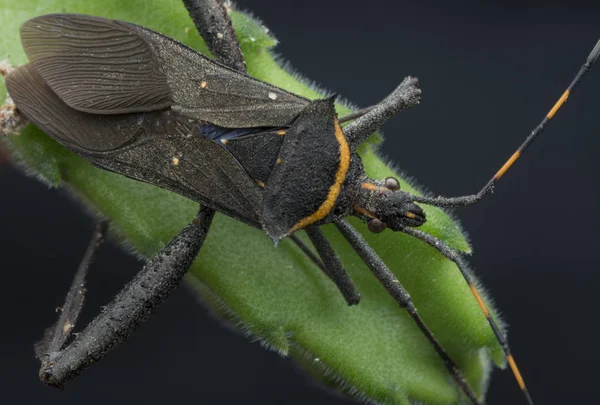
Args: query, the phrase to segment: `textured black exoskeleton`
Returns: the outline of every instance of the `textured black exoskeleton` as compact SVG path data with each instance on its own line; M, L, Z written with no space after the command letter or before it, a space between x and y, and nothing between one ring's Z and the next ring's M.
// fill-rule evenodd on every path
M201 204L197 218L158 253L87 328L75 337L70 334L83 303L76 291L83 283L92 254L85 257L60 320L37 349L42 365L39 376L47 384L60 387L121 342L160 304L183 277L203 243L216 210L265 231L275 243L288 235L336 284L350 306L359 302L359 293L318 226L333 222L400 306L405 308L442 358L453 378L473 403L479 403L457 367L420 318L405 289L354 228L344 218L352 214L365 220L373 233L388 229L408 233L431 245L458 265L500 342L527 400L532 404L505 339L476 290L459 254L434 237L416 229L427 220L417 202L445 207L465 206L479 201L538 134L560 106L561 100L507 163L478 194L453 198L415 196L401 190L397 179L374 180L367 177L356 152L361 143L395 113L419 102L420 92L416 79L408 78L381 103L343 118L337 118L333 98L311 101L248 76L226 11L217 0L185 2L214 55L223 63L216 62L163 35L131 23L81 15L59 14L36 17L21 27L21 39L30 63L16 69L6 79L7 88L21 113L58 142L102 168L174 191ZM566 92L570 92L600 53L598 44ZM292 234L305 229L321 258L317 257ZM218 36L205 25L212 20L220 30ZM104 225L91 246L92 253L103 233ZM353 120L342 129L340 122Z

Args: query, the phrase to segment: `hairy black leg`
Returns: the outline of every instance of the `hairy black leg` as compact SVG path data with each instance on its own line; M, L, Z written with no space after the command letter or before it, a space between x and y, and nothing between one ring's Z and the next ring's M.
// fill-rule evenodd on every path
M360 295L354 286L352 281L342 268L343 274L336 279L336 275L339 271L333 271L324 264L322 260L318 257L293 233L290 238L310 260L322 270L336 285L346 300L349 305L357 304L360 299ZM329 244L327 240L325 240L326 245L320 246L324 250L330 250L329 256L334 255L333 260L339 260L333 249ZM315 245L315 241L311 238L311 242Z
M364 115L369 111L373 109L374 106L369 106L348 114L344 116L339 118L339 123L342 124L346 122L354 120Z
M320 268L323 272L327 273L325 266L321 260L303 243L295 234L288 236L312 262Z
M226 8L220 0L182 0L189 13L196 27L217 60L236 70L246 72L246 64L238 42Z
M394 275L364 239L361 234L357 231L344 219L334 221L337 227L360 257L367 266L373 273L388 292L400 306L406 310L424 335L432 345L444 363L447 369L453 378L473 404L481 404L472 390L462 375L457 365L441 345L419 315L416 308L412 302L410 296Z
M437 238L420 230L408 227L403 227L398 230L423 241L436 249L447 258L455 263L469 287L489 324L496 338L503 350L508 363L529 405L533 405L533 401L530 395L512 354L506 338L493 318L474 283L472 276L468 272L465 264L460 254L445 243Z
M343 267L341 262L338 256L325 237L320 229L316 226L308 226L305 230L319 254L324 264L324 271L336 285L344 297L348 305L354 305L359 303L360 299L360 295L350 277Z
M69 338L84 305L87 290L85 285L88 272L101 245L103 244L108 226L108 220L100 220L95 229L87 249L78 268L66 297L64 305L59 309L60 315L58 320L54 325L47 329L43 340L39 342L35 345L36 356L40 359L47 353L59 352Z
M80 374L83 370L106 355L125 340L140 324L144 322L179 284L193 262L205 239L214 215L214 210L201 208L196 218L185 228L151 260L143 268L132 280L73 341L60 351L46 353L42 358L42 366L40 370L40 379L48 385L60 388L68 381Z
M418 86L417 78L407 77L392 93L379 103L369 108L361 115L353 121L344 127L344 133L350 144L353 149L358 148L371 134L379 129L387 120L400 111L418 103L420 99L421 91Z
M179 283L194 259L203 242L215 212L209 208L202 208L195 221L181 232L155 257L140 272L84 331L77 336L75 340L62 350L50 351L42 348L62 346L68 337L54 339L50 336L38 345L42 362L40 377L46 384L59 387L69 380L78 375L82 370L103 357L126 338L136 327L140 325ZM185 2L196 25L200 25L200 34L207 32L206 43L218 60L240 70L245 71L245 63L228 15L224 7L214 0L199 0L194 2ZM203 22L222 28L211 29L203 28ZM72 316L56 325L57 331L60 324L66 327ZM141 305L127 305L141 300ZM72 306L82 308L75 300Z

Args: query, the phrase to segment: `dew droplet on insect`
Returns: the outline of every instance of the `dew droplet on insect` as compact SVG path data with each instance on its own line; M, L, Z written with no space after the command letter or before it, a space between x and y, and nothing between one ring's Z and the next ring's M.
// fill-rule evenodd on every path
M269 92L268 95L268 97L272 100L276 100L277 98L277 94L273 92Z

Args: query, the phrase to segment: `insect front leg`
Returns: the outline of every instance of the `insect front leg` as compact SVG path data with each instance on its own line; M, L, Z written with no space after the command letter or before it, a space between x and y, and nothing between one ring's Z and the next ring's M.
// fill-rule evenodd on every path
M359 115L354 121L344 127L344 134L352 148L356 149L374 132L378 130L387 120L400 111L419 103L421 93L417 78L407 77L392 93L379 103L374 106L361 110L355 114L351 114L352 117ZM349 119L341 119L346 121Z
M528 404L533 405L533 401L527 389L523 378L510 349L507 339L500 329L482 298L460 254L449 246L444 242L437 238L420 230L408 227L401 227L400 231L419 239L430 245L456 264L464 279L476 300L491 328L498 342L504 351L505 357L517 382L525 397Z
M336 253L320 229L316 226L308 226L305 230L319 254L322 260L324 265L322 269L327 275L336 285L344 297L348 305L354 305L359 303L360 299L360 295L348 273L344 269L340 260Z
M432 345L455 381L464 393L470 400L474 404L481 404L481 403L465 379L462 375L458 366L441 345L419 315L416 308L412 302L411 297L399 281L376 253L364 239L360 233L354 229L346 220L342 219L334 222L339 230L368 267L401 308L404 308L424 335Z
M201 208L196 218L152 258L134 278L71 343L57 351L43 354L39 378L48 385L60 388L67 382L78 375L86 368L106 355L125 340L139 325L143 323L179 284L193 262L205 239L214 215L214 210Z

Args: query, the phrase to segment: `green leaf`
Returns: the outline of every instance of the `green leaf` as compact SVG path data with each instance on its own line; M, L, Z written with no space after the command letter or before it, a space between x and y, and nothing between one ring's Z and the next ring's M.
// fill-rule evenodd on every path
M323 227L363 296L360 305L348 307L332 283L287 239L276 249L265 233L219 214L215 219L208 237L187 278L197 291L216 311L270 348L291 357L328 385L367 400L385 404L408 404L410 399L429 404L459 403L464 398L445 370L442 362L404 311L397 306L332 226ZM19 135L6 139L14 156L32 172L54 185L66 187L93 209L109 217L117 234L144 256L151 257L194 217L198 204L173 193L100 170L67 150L30 125ZM429 246L404 234L395 234L389 231L376 235L369 233L361 222L352 218L352 223L361 231L411 294L420 313L441 343L458 363L476 392L483 394L490 368L490 353L497 364L503 364L502 354L487 323L455 265ZM0 56L9 54L14 65L27 62L18 39L18 27L28 18L50 12L76 12L108 17L138 23L173 37L201 51L207 51L183 6L176 0L95 1L65 0L2 0ZM298 80L279 66L267 49L277 43L263 27L244 14L236 12L232 16L246 57L250 74L296 93L313 98L320 97L319 93ZM428 221L421 229L439 237L458 249L468 252L469 246L456 224L440 209L425 207ZM369 146L363 147L362 155L368 174L375 179L397 174ZM413 187L402 181L402 188L413 191ZM348 111L340 106L341 115Z

